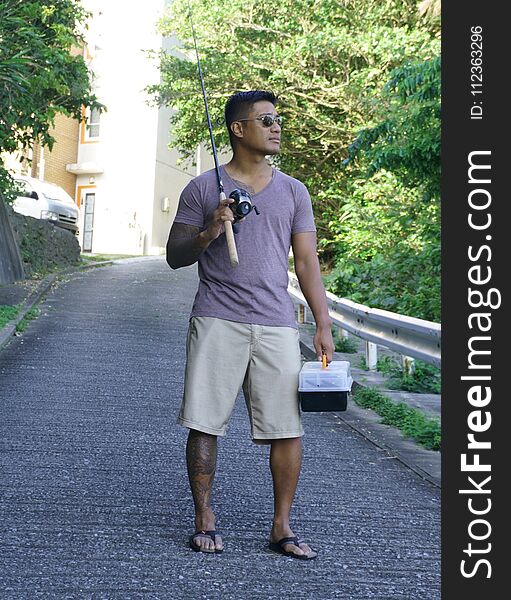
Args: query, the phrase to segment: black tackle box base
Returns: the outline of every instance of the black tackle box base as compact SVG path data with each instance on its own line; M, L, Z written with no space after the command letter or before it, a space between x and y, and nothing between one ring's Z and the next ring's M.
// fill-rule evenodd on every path
M300 390L299 394L301 409L304 412L344 411L347 409L347 403L348 391L319 391L301 392Z

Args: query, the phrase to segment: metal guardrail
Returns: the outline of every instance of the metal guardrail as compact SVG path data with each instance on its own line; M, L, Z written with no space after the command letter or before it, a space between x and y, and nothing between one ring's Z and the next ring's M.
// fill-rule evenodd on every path
M366 357L369 369L373 369L376 365L376 345L384 346L406 357L416 358L439 367L441 363L441 325L437 323L369 307L345 299L339 298L330 292L326 292L330 316L334 324L340 328L366 341ZM302 305L307 307L307 303L300 289L297 276L289 271L289 283L288 292Z

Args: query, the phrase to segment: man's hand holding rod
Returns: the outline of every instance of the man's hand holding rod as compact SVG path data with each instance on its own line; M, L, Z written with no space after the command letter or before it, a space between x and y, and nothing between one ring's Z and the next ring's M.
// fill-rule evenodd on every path
M234 202L234 200L226 197L225 193L222 191L220 194L220 203L212 218L215 219L217 212L223 224L223 228L225 231L229 255L231 266L235 267L239 265L239 261L236 248L232 224L234 221L233 211L229 207L230 204ZM221 232L216 237L222 232Z
M220 201L206 229L201 231L196 227L179 223L175 223L171 230L167 246L167 262L174 269L194 264L202 253L216 239L223 233L226 232L230 260L232 266L238 266L238 260L232 228L232 224L235 216L229 206L234 200L227 198L222 192Z

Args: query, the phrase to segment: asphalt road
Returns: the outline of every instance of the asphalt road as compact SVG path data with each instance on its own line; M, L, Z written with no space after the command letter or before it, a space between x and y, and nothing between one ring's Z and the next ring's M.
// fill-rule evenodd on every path
M320 552L316 561L298 561L268 552L266 546L272 515L271 479L268 468L268 448L252 445L241 396L226 438L221 440L214 503L226 547L222 555L196 554L186 544L193 527L193 508L185 470L184 453L186 431L174 423L182 394L187 318L197 283L195 267L172 272L160 258L123 262L70 276L50 292L41 306L43 314L0 353L0 595L1 599L183 599L268 600L286 598L314 600L436 600L440 598L440 491L341 421L333 412L305 414L304 463L293 515L293 528ZM219 366L228 375L233 357L219 357Z

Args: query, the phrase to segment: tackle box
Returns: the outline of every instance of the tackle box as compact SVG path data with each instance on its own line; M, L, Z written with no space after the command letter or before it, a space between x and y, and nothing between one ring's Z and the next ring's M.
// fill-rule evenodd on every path
M333 361L325 368L320 361L304 362L299 375L299 394L301 409L305 412L334 411L344 411L347 407L347 397L353 382L351 375L350 365L349 361Z

